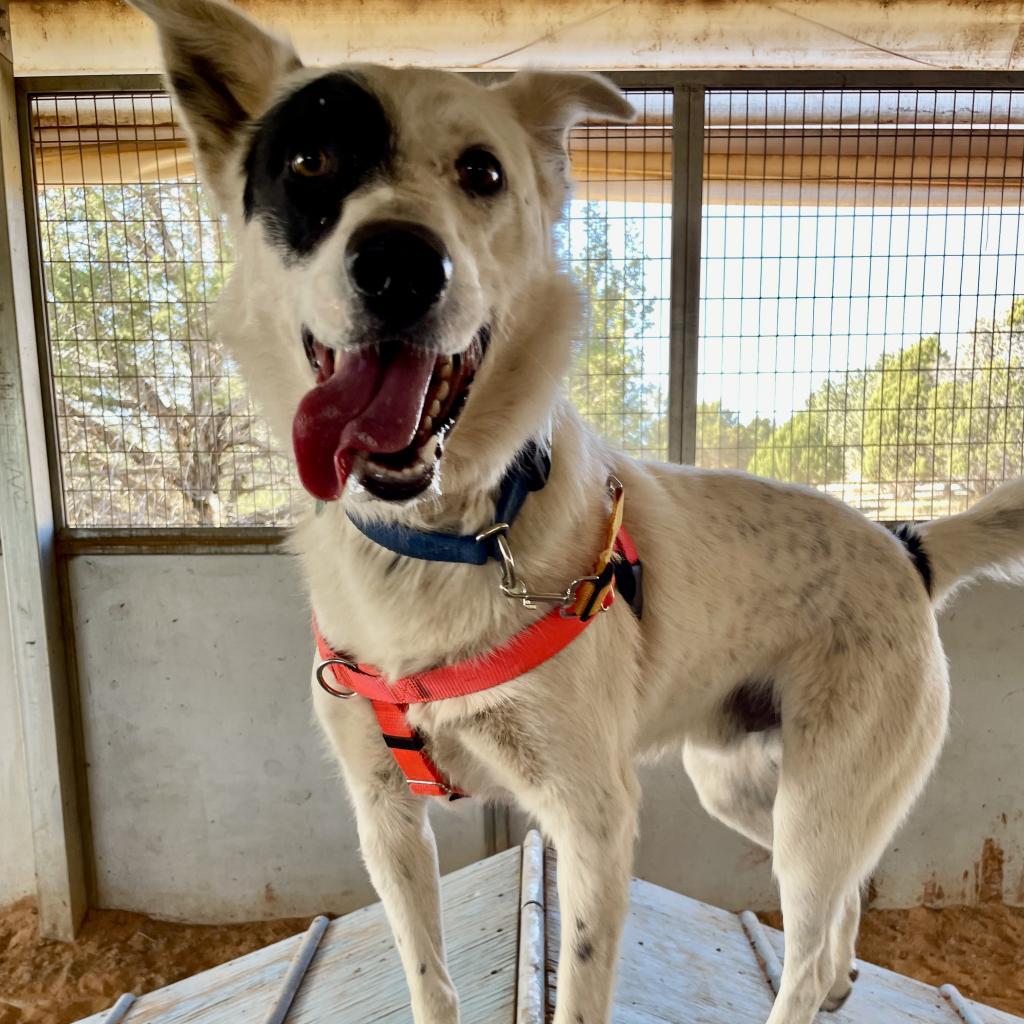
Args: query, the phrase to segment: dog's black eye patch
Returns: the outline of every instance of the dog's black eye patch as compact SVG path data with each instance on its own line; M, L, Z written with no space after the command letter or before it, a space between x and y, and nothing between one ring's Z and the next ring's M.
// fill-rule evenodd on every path
M278 103L259 120L245 163L246 181L243 204L247 221L258 216L289 253L299 256L309 253L337 224L346 198L373 176L385 171L392 151L392 127L378 99L350 73L331 73L311 82Z

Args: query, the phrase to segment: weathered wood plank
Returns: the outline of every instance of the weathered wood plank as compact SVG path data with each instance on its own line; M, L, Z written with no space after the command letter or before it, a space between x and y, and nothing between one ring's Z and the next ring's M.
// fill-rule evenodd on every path
M772 995L754 957L737 916L635 879L631 888L631 904L622 943L613 1021L621 1024L762 1024L771 1009ZM558 917L555 872L549 870L547 900L548 908L549 1012L553 1008L558 949Z
M468 1024L500 1024L514 1020L521 850L516 848L446 878L443 890L445 925L449 961L453 980L460 995L461 1019ZM288 1024L370 1024L411 1024L405 982L382 909L376 906L346 917L342 923L348 926L345 942L328 943L311 969Z
M555 858L532 833L522 851L512 850L449 876L442 882L451 969L461 995L463 1024L539 1024L553 1015L558 954L559 920ZM622 949L613 1018L614 1024L764 1024L774 996L739 916L634 879ZM405 983L382 909L375 905L332 923L288 1017L288 1024L411 1024ZM125 1024L255 1024L263 1020L302 937L297 936L139 999ZM846 1008L828 1017L830 1024L962 1024L962 1018L937 989L870 964L861 964L861 977ZM1024 1024L1024 1019L967 1001L968 1011L984 1024ZM782 960L783 934L765 927L759 931L772 954ZM104 1014L97 1014L79 1024L104 1024Z
M738 916L641 881L632 881L631 905L623 940L613 1018L615 1024L764 1024L773 1000L772 989L757 960ZM938 989L862 961L860 978L846 1007L826 1017L829 1024L963 1024ZM549 867L547 885L548 1014L553 1013L559 937L556 873ZM1022 1024L1022 1019L975 1003L968 1004L984 1024ZM766 938L781 961L784 950L783 933L765 927ZM548 864L554 866L554 857L549 853Z
M442 888L449 959L455 984L460 992L463 1024L514 1024L521 852L516 848L445 877ZM287 1017L288 1024L411 1024L408 996L400 963L382 908L376 904L331 923ZM265 1018L302 938L298 935L138 999L125 1024L259 1024ZM96 1014L79 1024L103 1024L105 1014Z

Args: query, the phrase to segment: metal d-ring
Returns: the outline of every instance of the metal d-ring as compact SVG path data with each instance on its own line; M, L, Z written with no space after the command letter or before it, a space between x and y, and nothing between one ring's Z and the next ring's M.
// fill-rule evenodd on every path
M336 664L342 665L352 671L359 671L358 666L353 662L344 658L334 657L322 661L316 668L315 673L317 681L323 690L332 696L341 699L349 699L357 695L355 690L338 690L328 684L323 675L324 670L329 666Z

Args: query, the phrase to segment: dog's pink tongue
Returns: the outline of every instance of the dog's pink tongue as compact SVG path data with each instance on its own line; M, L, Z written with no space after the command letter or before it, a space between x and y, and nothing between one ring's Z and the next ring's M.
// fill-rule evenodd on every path
M293 422L293 444L300 478L305 488L316 498L327 501L340 497L358 452L391 453L400 451L412 443L418 428L427 389L435 362L434 355L416 346L401 345L391 360L382 366L378 349L372 348L336 353L334 372L330 378L312 389L301 400Z

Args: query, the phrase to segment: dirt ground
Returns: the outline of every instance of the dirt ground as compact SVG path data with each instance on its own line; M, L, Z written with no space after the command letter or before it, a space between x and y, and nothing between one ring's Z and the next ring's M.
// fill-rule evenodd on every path
M0 912L0 1024L65 1024L106 1009L124 992L146 993L304 930L310 919L296 919L223 926L193 926L157 921L142 915L116 911L90 911L76 942L68 945L40 940L37 933L37 914L32 900L22 900Z
M863 917L857 951L859 959L877 964L933 985L952 982L965 996L1017 1015L1024 1016L1024 908L1007 907L999 902L979 905L938 909L919 907L908 910L868 910ZM767 923L779 927L779 914L763 915Z
M72 946L38 940L35 906L26 899L0 912L0 1024L66 1024L107 1008L126 990L140 995L306 929L309 922L303 919L208 927L168 923L125 912L99 911L90 913L78 940ZM952 981L967 996L1024 1016L1024 910L991 904L975 907L894 911L872 910L865 915L859 949L860 957L934 984ZM777 915L764 915L769 924L778 924Z

